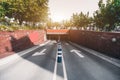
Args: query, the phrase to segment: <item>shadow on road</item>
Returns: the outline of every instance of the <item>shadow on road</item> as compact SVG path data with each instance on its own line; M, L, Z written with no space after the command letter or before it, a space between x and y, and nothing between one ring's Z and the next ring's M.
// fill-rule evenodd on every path
M38 48L23 56L21 57L24 59L30 62L31 62L37 66L38 66L43 69L45 69L45 71L51 72L53 76L55 65L56 57L56 53L57 47L56 43L51 44L53 45L47 44L49 45L43 46ZM43 55L39 54L41 51L42 50L44 49L47 48ZM59 73L55 74L62 78L64 77L63 74L57 74ZM34 54L39 53L36 55ZM45 75L50 75L48 74L47 74ZM42 75L42 72L41 73Z

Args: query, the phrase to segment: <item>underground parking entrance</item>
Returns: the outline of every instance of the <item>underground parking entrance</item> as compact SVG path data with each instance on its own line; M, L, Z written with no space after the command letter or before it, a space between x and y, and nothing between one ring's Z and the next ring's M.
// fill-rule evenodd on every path
M46 30L47 32L46 31L47 35L46 33L47 36L47 40L54 40L58 41L59 40L64 41L68 41L69 39L69 30L64 29L60 30L51 30L50 29Z

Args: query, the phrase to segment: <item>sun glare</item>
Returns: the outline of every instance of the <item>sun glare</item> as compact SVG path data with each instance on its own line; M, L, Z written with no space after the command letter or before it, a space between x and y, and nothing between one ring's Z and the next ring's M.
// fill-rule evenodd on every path
M64 17L61 15L54 15L52 16L51 14L50 18L51 18L53 22L60 22L64 20Z

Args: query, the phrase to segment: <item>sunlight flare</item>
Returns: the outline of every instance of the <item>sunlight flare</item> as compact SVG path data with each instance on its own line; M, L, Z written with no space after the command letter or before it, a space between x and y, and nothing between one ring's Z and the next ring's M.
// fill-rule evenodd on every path
M50 18L51 18L53 22L60 22L64 20L64 16L59 14L60 15L51 15Z

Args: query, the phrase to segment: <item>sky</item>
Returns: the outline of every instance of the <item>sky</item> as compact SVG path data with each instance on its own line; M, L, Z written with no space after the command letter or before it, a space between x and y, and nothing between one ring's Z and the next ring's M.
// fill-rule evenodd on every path
M49 11L50 15L48 16L53 20L51 21L58 22L59 22L63 20L69 20L71 18L72 14L78 12L76 13L80 13L82 10L83 13L87 13L89 11L91 17L93 15L94 11L96 11L98 8L98 4L99 0L49 0Z

